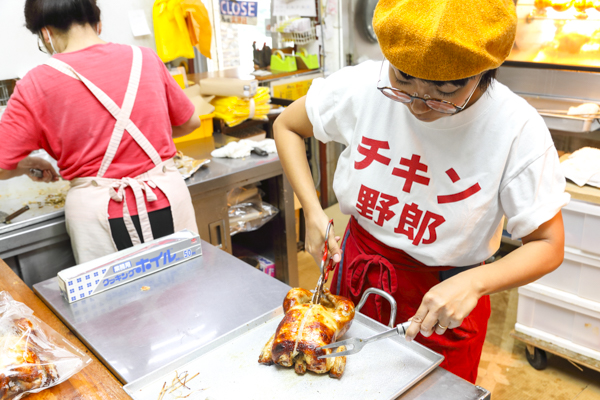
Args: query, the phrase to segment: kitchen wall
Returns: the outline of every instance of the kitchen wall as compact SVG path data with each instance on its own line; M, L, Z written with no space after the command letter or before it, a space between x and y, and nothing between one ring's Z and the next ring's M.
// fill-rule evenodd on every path
M26 72L45 61L48 56L42 53L38 49L36 36L32 34L25 28L24 9L25 0L0 0L0 80L11 79L24 76ZM153 33L152 16L152 6L155 0L96 0L102 12L103 31L101 36L103 40L120 43L131 44L148 47L155 49L155 44L153 35L135 38L131 31L128 14L130 10L144 9L149 28Z

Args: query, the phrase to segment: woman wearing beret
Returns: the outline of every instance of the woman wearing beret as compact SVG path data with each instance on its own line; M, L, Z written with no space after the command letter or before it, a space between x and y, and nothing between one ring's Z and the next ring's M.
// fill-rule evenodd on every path
M33 150L44 148L57 162L62 176L71 182L65 205L66 224L76 261L80 263L187 228L197 233L194 211L189 192L172 159L176 152L172 138L190 133L201 124L192 104L170 75L156 54L148 49L105 42L98 37L101 28L100 11L95 0L26 0L25 5L26 28L38 36L40 49L53 55L46 63L33 69L18 83L0 123L0 169L21 171L38 161L25 158ZM45 180L56 179L56 173L41 164Z
M284 169L304 209L307 227L306 248L316 259L320 259L328 220L318 201L305 154L303 139L314 135L321 142L335 141L346 146L338 161L333 186L342 212L352 217L339 246L330 232L330 249L339 265L332 279L331 290L357 302L368 287L381 288L396 298L398 305L397 324L411 319L406 340L414 339L446 357L442 367L474 383L490 313L489 294L529 283L559 267L563 259L564 236L561 209L569 200L555 147L543 120L531 106L493 78L512 48L516 27L516 15L513 0L379 0L372 22L385 60L344 68L325 79L314 80L308 94L291 105L275 122L275 138ZM524 245L492 264L483 264L500 246L504 217L512 238L521 238ZM387 325L390 307L378 296L369 298L362 312Z

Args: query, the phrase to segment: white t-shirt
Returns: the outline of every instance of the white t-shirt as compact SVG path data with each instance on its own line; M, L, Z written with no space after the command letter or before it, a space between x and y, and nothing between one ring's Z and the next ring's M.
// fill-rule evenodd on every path
M431 122L421 122L412 116L406 106L385 97L376 87L381 66L380 62L369 61L357 66L344 68L325 79L314 80L306 98L306 109L317 139L323 142L335 141L347 146L340 156L334 178L333 187L343 213L353 215L361 226L386 245L402 250L426 265L468 266L484 261L499 248L504 214L507 219L507 229L514 239L526 236L553 217L569 200L555 147L543 120L527 102L496 81L479 100L463 112ZM382 72L382 84L390 86L388 74Z

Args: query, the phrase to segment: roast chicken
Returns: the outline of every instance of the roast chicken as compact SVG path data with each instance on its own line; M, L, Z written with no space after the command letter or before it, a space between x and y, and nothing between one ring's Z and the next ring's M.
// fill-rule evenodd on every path
M275 333L265 345L259 357L259 363L269 365L276 364L286 367L294 367L297 374L304 374L307 370L320 374L329 373L331 377L341 378L345 368L346 356L321 359L317 358L322 355L332 353L330 349L320 350L319 347L336 341L349 329L354 316L354 305L352 301L340 296L333 295L326 289L319 304L311 303L312 292L301 288L294 288L289 291L284 300L283 306L285 314ZM346 349L342 346L335 351L340 352Z
M38 354L42 352L41 346L36 341L36 332L31 321L25 318L19 318L14 321L14 327L6 332L1 332L0 341L0 400L12 400L21 394L30 390L49 386L59 378L55 365L43 361Z

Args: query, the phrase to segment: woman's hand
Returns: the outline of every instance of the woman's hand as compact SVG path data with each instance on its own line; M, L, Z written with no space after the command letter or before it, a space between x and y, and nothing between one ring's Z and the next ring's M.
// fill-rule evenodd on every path
M313 257L318 265L320 265L323 257L324 244L326 231L329 219L325 213L322 211L315 216L306 218L306 231L305 248ZM329 257L332 257L335 264L339 263L341 259L341 251L338 244L340 237L335 236L334 226L332 225L329 232Z
M430 289L424 296L421 304L414 316L411 319L412 323L407 330L406 337L408 341L413 340L419 332L424 336L429 337L433 332L441 336L448 329L453 329L459 327L465 319L476 306L481 295L470 274L460 273L438 284Z
M22 171L22 173L27 175L31 180L38 182L46 182L58 181L59 175L51 164L47 161L41 158L37 157L27 157L18 163L18 169ZM32 173L32 169L42 170L42 176L40 177L36 176Z

